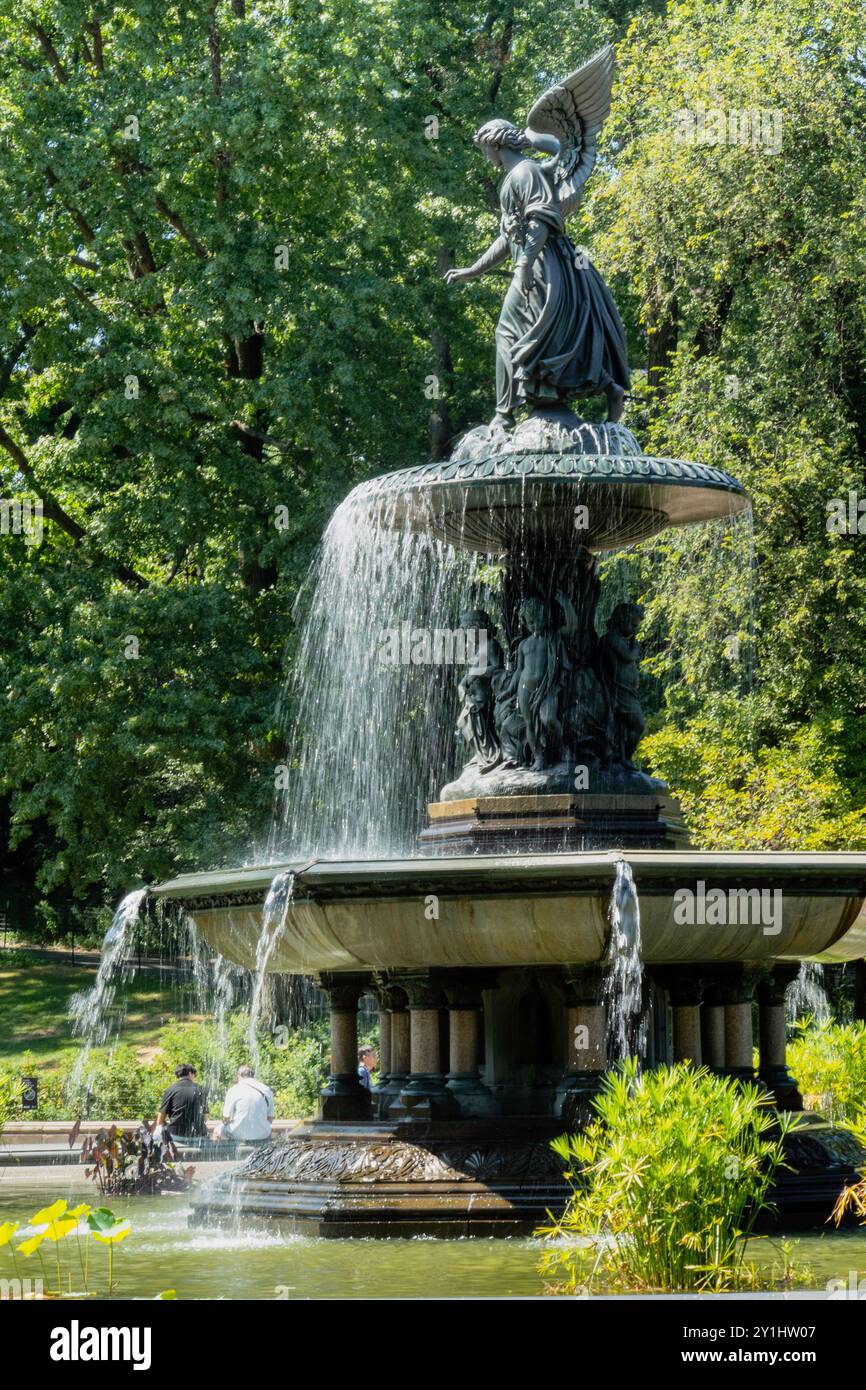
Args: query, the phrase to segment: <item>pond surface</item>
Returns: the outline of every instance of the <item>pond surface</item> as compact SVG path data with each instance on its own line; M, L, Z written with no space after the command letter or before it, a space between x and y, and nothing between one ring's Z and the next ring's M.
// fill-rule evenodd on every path
M254 1230L241 1227L194 1229L187 1224L190 1209L188 1196L110 1200L112 1211L132 1222L132 1234L115 1249L116 1296L150 1298L170 1288L182 1299L271 1300L275 1299L535 1297L544 1293L537 1267L543 1243L532 1239L400 1240L327 1240L288 1234L276 1222ZM866 1229L840 1233L832 1232L790 1236L794 1260L812 1270L811 1287L823 1289L831 1278L866 1278ZM61 1179L55 1188L45 1184L30 1188L0 1184L0 1221L25 1221L65 1190ZM106 1252L91 1241L91 1287L103 1296L106 1290ZM753 1242L749 1255L764 1265L782 1265L778 1239ZM38 1277L41 1271L36 1256L19 1261L19 1275ZM14 1274L6 1248L0 1251L0 1278ZM100 1201L77 1188L69 1197L70 1204L86 1201L98 1206ZM53 1269L54 1249L45 1241L46 1263Z

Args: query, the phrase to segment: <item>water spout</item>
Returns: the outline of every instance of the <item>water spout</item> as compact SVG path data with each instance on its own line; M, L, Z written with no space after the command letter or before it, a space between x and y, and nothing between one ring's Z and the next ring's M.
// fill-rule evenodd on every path
M645 1025L642 1021L642 979L643 973L639 902L630 866L624 859L617 860L615 879L608 912L610 930L604 968L603 997L606 1011L608 1060L613 1063L632 1055L642 1056L645 1039Z
M261 1060L257 1036L257 1028L262 1010L267 971L277 945L284 934L294 895L297 871L287 871L277 875L272 882L264 904L262 927L256 949L256 966L248 1029L248 1045L254 1073L259 1070Z
M107 1041L113 1025L118 1026L115 1009L117 987L127 969L134 933L149 889L145 888L128 894L119 905L103 941L97 976L91 989L77 993L72 997L69 1006L73 1034L84 1039L70 1078L70 1091L76 1091L80 1089L92 1048Z
M824 966L816 962L802 961L798 975L787 994L787 1014L790 1022L796 1022L799 1018L809 1016L817 1022L825 1022L830 1016L831 1008L824 984Z

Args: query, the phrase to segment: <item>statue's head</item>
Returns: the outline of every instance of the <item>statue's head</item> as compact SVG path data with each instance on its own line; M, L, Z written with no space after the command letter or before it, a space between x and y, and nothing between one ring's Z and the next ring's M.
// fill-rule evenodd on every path
M534 597L529 597L521 603L520 614L521 619L530 632L534 634L542 633L548 625L548 607L541 599Z
M507 149L519 153L524 151L530 147L530 142L525 132L520 131L513 123L497 118L486 123L475 133L474 142L497 168L502 168L501 151Z
M467 609L462 611L459 616L459 625L462 631L483 631L491 633L496 631L486 611L479 609Z
M635 636L639 628L643 614L643 610L639 604L628 602L623 602L616 605L611 614L609 622L610 626L624 635L630 637Z

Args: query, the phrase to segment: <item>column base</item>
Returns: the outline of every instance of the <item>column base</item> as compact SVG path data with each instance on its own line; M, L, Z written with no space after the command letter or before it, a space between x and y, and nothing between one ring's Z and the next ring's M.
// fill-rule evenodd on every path
M567 1073L560 1082L554 1096L554 1113L562 1118L569 1128L583 1128L592 1115L590 1103L599 1092L605 1073L600 1070Z
M407 1081L407 1073L389 1075L387 1079L372 1089L371 1094L374 1111L381 1120L386 1118L392 1105L396 1101Z
M756 1083L756 1070L752 1067L742 1067L726 1066L719 1070L717 1074L729 1077L734 1080L741 1083Z
M804 1109L803 1099L796 1082L786 1066L778 1066L767 1068L760 1068L758 1072L758 1083L773 1094L778 1107L781 1111L800 1112Z
M459 1108L460 1114L466 1116L493 1116L499 1114L499 1109L491 1092L476 1073L448 1073L445 1090L453 1096Z
M373 1115L372 1093L360 1085L356 1077L350 1074L331 1077L320 1092L318 1113L321 1120L334 1121L353 1121L371 1119Z
M388 1119L400 1122L412 1122L453 1118L459 1114L457 1102L452 1092L446 1090L444 1076L440 1073L422 1074L412 1074L388 1110Z

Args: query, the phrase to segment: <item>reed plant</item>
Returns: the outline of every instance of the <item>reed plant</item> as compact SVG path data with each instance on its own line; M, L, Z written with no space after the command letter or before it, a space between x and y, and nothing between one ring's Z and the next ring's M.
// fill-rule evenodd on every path
M783 1138L793 1121L774 1112L772 1098L753 1085L744 1085L685 1064L641 1072L632 1058L607 1075L593 1104L595 1115L583 1133L563 1136L553 1143L574 1192L562 1216L537 1232L547 1241L540 1268L552 1292L590 1292L599 1284L616 1291L726 1291L754 1284L755 1270L744 1266L745 1248L759 1214L770 1205L770 1190L783 1160Z
M841 1024L831 1021L816 1022L809 1019L798 1024L795 1037L788 1043L788 1064L808 1108L818 1110L831 1120L857 1122L858 1118L866 1118L866 1023L858 1021Z

